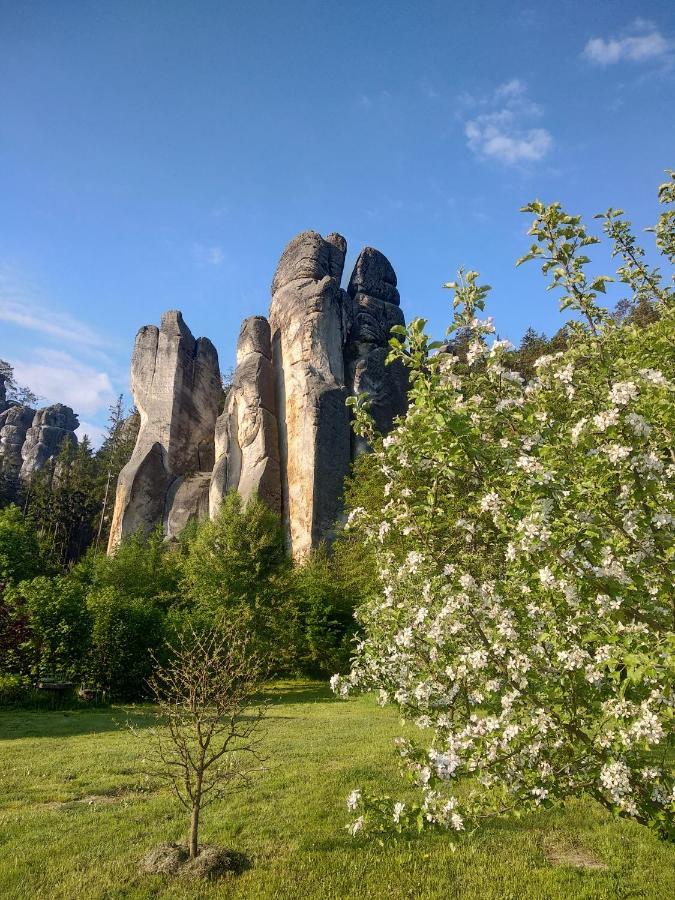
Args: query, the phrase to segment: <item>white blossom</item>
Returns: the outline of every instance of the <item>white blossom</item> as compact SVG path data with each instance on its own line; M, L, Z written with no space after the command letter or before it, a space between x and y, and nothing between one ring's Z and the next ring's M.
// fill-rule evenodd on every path
M625 381L623 382L616 382L610 389L610 401L618 406L624 406L638 396L638 387L633 381Z
M351 811L355 810L361 802L361 791L355 788L349 795L347 799L347 808Z

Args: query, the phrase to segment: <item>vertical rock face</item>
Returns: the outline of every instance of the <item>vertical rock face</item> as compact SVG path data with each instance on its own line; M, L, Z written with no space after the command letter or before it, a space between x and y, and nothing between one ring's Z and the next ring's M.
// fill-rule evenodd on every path
M237 489L245 503L255 492L274 512L281 513L281 488L276 407L269 322L264 317L257 316L246 319L242 324L237 345L237 364L224 410L216 423L215 438L216 460L210 482L209 497L210 516L215 516L227 491Z
M304 556L312 547L331 536L338 516L341 491L350 460L350 434L343 350L350 323L351 302L340 286L347 241L339 235L331 234L324 239L317 232L307 231L296 236L284 250L273 279L270 318L281 468L282 516L292 554L297 558Z
M345 348L345 360L347 384L351 394L368 393L371 403L370 410L379 431L386 434L391 428L395 417L404 413L407 405L408 378L405 368L397 362L387 367L388 343L392 326L404 324L404 317L399 307L400 300L395 272L388 259L376 249L367 247L359 254L347 289L353 305L350 330ZM352 459L367 449L366 443L356 435L352 435Z
M203 506L203 490L196 493L176 486L169 497L169 489L178 477L211 472L214 461L214 429L221 389L217 352L207 338L195 339L178 311L169 311L163 315L160 328L145 325L137 334L132 360L131 383L133 398L140 415L140 429L131 459L120 473L110 534L109 549L114 548L124 535L140 530L149 530L158 523L172 520L171 502L177 501L181 506L180 518L187 520L191 514L185 507L189 496L196 507Z
M340 516L344 480L352 460L367 447L352 436L346 398L351 394L368 393L377 429L386 434L396 416L406 411L407 377L404 367L385 365L391 328L404 323L394 269L383 254L367 246L359 255L346 292L340 288L347 243L340 235L305 231L295 237L285 248L274 275L269 320L257 315L243 321L237 348L237 364L222 414L216 419L221 391L217 355L209 340L194 339L178 311L164 314L160 328L145 326L137 335L132 364L132 391L140 416L140 429L132 457L119 476L109 547L113 549L124 535L162 523L168 538L176 537L189 521L216 515L226 491L237 490L245 502L254 494L281 515L292 556L300 559L323 540L330 540Z
M70 407L59 403L39 410L34 415L31 426L27 430L21 453L23 461L20 472L22 478L28 480L45 466L48 461L57 456L64 442L69 441L77 446L75 430L79 425L79 420Z
M23 464L22 451L28 430L32 424L36 411L29 407L16 405L10 406L0 413L0 467L5 472L18 475Z

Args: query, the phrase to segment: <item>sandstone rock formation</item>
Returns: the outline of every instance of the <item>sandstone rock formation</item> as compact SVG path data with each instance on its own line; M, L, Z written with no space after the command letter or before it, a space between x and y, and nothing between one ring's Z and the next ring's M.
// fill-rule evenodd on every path
M78 443L75 431L79 424L78 418L70 407L59 403L38 410L34 415L31 426L27 430L21 453L23 461L19 475L25 480L29 480L51 460L57 456L64 442L69 441L75 445Z
M347 241L339 235L331 234L324 239L317 232L307 231L296 236L284 250L273 280L270 313L273 364L278 415L282 502L282 517L293 557L301 557L322 540L330 538L339 514L339 505L343 482L350 464L350 428L343 352L350 323L350 300L340 286Z
M164 511L163 528L165 536L169 540L177 539L187 524L194 520L200 521L209 517L209 488L212 475L208 472L199 472L178 477L171 484L167 492Z
M246 319L242 324L237 347L237 364L223 413L216 422L215 439L216 460L210 483L209 503L211 517L215 516L227 491L237 489L245 503L255 492L274 512L281 513L281 488L276 407L269 322L263 317L256 316Z
M33 422L36 412L32 408L19 405L6 407L4 412L0 412L0 466L5 473L18 476L22 466L22 449L26 439L27 432Z
M285 248L273 279L269 321L258 315L245 320L238 339L236 368L221 415L215 420L220 391L217 355L206 339L195 341L178 311L165 314L160 329L149 325L138 332L132 363L132 393L142 421L132 458L119 476L109 547L111 551L125 534L162 523L167 538L175 538L191 519L216 515L226 491L236 489L246 502L254 493L281 515L291 553L300 559L321 541L330 539L340 515L343 484L352 459L366 447L352 439L347 396L364 392L370 395L375 423L383 433L391 429L394 418L406 409L407 377L402 367L385 367L391 327L404 323L393 267L382 253L367 246L359 255L346 292L340 288L347 243L340 235L306 231L296 236Z
M170 488L179 477L211 472L214 461L214 432L221 387L217 352L209 340L204 338L195 339L178 311L169 311L162 316L161 327L145 326L137 333L131 367L131 387L134 400L140 414L141 424L132 457L119 475L108 549L114 548L124 535L140 530L149 530L160 522L186 521L199 512L204 492L177 486L169 493ZM185 510L188 503L192 504L191 510Z
M408 380L405 368L398 362L391 365L385 365L392 326L404 324L404 316L399 307L400 300L395 272L388 259L381 252L366 246L358 257L348 285L348 293L352 301L351 324L345 349L346 381L351 394L368 393L371 403L370 410L379 431L385 433L391 430L394 418L406 411ZM364 439L352 434L352 459L367 449Z

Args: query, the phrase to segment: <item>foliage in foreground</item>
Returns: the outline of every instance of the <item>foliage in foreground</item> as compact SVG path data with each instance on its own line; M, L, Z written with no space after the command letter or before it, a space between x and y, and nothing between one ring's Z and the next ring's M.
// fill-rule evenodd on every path
M453 283L455 318L448 333L470 332L466 363L427 339L422 319L398 330L390 355L409 367L412 385L409 413L369 460L385 482L377 504L352 510L351 527L379 550L381 594L358 611L364 631L349 678L334 677L334 689L343 696L354 690L379 690L382 702L392 701L430 735L426 742L400 741L400 757L422 795L414 802L353 791L348 805L359 812L351 830L436 826L462 832L492 817L517 814L586 793L614 812L673 836L675 803L672 768L668 757L673 723L673 636L675 424L675 298L657 270L648 268L619 210L601 217L622 264L617 276L643 305L647 297L655 310L650 323L619 322L597 304L608 277L589 278L584 248L596 242L577 218L536 201L523 210L533 215L533 246L524 259L539 260L553 287L563 288L562 306L577 316L566 328L567 350L540 357L530 382L508 366L509 342L491 339L492 321L478 319L489 288L479 286L477 272L468 272ZM673 262L672 214L663 214L656 229L659 249ZM674 179L661 189L661 199L675 200ZM359 410L360 428L371 437L368 414Z

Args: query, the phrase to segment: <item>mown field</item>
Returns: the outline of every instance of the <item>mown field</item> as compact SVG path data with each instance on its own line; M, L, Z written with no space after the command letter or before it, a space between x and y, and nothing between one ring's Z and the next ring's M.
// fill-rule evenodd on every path
M157 843L182 839L187 819L167 790L148 782L140 773L144 744L124 727L130 715L142 729L150 720L143 709L125 707L51 712L0 711L0 898L144 898L148 897L297 898L663 898L675 896L675 849L638 826L612 819L592 802L575 802L566 809L492 826L454 851L441 834L383 846L347 836L345 796L356 785L387 790L398 767L391 740L402 731L394 710L378 708L369 697L343 703L333 699L323 684L295 681L273 687L267 742L269 771L251 788L211 807L204 816L202 841L228 846L248 855L252 866L242 874L204 884L138 873L139 859Z

